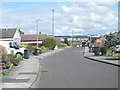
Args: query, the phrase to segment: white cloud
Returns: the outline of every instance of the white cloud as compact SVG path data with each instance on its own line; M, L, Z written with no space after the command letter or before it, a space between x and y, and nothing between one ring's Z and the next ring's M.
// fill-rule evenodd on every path
M81 3L74 3L68 6L66 5L64 5L56 9L55 10L55 34L63 35L68 34L70 35L72 31L77 34L85 34L83 33L92 34L103 33L112 31L116 30L117 32L118 23L118 19L117 12L110 9L109 6L110 5L114 4L113 3L108 5L108 4L100 2L101 3L95 2L83 2ZM31 9L33 8L21 10L6 9L3 9L3 22L2 22L4 26L17 27L23 29L26 34L31 33L36 33L35 28L35 24L37 19L41 19L44 20L39 22L39 27L38 27L40 32L45 33L51 34L52 30L52 21L51 13L45 13L45 11L51 11L51 7L49 10L49 6L46 10L46 7L41 7L43 8ZM41 9L44 8L44 10Z
M68 13L68 18L69 16L73 19L72 26L73 24L72 28L73 27L77 26L79 29L84 29L81 31L79 31L79 32L83 33L83 31L84 30L84 32L91 33L105 33L106 31L110 31L108 32L115 30L117 31L118 21L117 16L118 18L117 14L118 13L114 11L109 8L108 5L96 2L91 2L93 3L75 3L75 5L67 6L62 7L64 13ZM74 31L76 32L76 28ZM71 26L70 27L71 29Z
M65 12L69 12L70 10L70 8L66 6L62 6L62 7L64 11Z

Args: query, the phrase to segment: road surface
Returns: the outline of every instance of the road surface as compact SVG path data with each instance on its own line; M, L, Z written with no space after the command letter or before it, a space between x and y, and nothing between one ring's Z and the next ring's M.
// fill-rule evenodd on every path
M83 54L82 53L82 48L72 47L73 48L68 48L64 50L54 54L45 58L42 59L44 59L43 68L44 73L43 71L40 78L40 75L37 80L33 85L32 88L118 88L118 67L103 63L94 61L84 58Z

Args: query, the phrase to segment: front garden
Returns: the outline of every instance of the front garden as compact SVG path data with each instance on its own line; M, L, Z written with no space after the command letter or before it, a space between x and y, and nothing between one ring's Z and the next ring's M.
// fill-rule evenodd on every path
M120 59L120 50L118 53L116 50L116 46L120 44L120 41L114 34L110 33L104 36L105 37L91 38L91 46L94 46L92 47L97 46L99 47L99 51L101 56L111 57L116 59Z
M115 47L111 47L104 46L100 47L100 48L99 52L100 51L102 56L110 57L118 59L119 57L120 59L120 53L118 53L115 51Z
M46 38L46 40L45 38L41 44L38 44L38 47L40 50L39 54L44 53L45 53L49 52L53 50L57 47L59 48L63 48L69 46L69 43L66 37L65 39L62 43L61 41L58 45L54 38ZM29 50L30 50L30 54L33 55L35 48L37 48L36 43L27 44L27 45L21 43L20 45L25 48Z
M4 47L0 45L0 53L1 51L0 56L0 65L1 63L0 72L1 77L2 76L7 75L15 66L19 66L17 65L19 64L22 59L23 61L23 58L21 56L17 57L12 53L10 54L6 54L6 51Z

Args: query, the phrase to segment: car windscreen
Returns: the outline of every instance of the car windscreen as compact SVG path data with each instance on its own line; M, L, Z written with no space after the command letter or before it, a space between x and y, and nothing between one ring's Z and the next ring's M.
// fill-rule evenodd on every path
M22 48L23 47L16 42L14 42L17 47L18 45L18 48Z
M82 44L86 44L86 42L82 42Z

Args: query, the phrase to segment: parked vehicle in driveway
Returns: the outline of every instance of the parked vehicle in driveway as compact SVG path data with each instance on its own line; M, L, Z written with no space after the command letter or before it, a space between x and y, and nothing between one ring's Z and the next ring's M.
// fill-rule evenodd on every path
M17 43L19 42L11 41L0 41L0 45L4 46L7 52L7 54L9 54L13 52L14 55L19 56L23 56L24 54L24 52L25 48L24 48Z
M117 45L115 51L115 52L119 52L120 54L120 45Z

